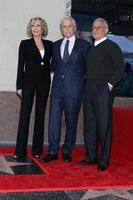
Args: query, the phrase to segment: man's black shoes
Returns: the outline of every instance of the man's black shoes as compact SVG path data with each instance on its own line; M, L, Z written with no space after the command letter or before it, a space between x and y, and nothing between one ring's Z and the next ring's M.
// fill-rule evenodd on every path
M72 158L70 154L63 154L62 158L64 162L71 162L72 160Z
M107 170L108 166L107 164L105 165L98 165L98 169L97 169L99 172L103 172Z
M90 165L97 164L99 162L97 160L93 160L83 159L84 160L80 160L80 161L76 163L79 165Z
M48 154L42 159L43 160L41 161L46 163L54 160L58 160L58 154Z

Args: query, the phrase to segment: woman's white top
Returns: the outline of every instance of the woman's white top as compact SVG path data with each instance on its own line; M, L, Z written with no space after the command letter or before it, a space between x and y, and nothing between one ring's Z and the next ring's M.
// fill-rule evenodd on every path
M39 49L42 59L44 57L44 53L45 53L44 49L40 50Z

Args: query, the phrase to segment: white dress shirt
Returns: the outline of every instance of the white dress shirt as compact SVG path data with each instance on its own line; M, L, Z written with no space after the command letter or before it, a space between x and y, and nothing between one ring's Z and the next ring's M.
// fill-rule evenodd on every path
M95 40L94 45L95 46L96 46L107 39L106 35L105 37L99 40Z
M69 40L69 45L68 49L69 55L70 55L73 49L75 43L76 37L74 34L72 37L68 38L65 37L62 42L60 50L61 52L61 57L63 58L64 51L65 45L67 40Z

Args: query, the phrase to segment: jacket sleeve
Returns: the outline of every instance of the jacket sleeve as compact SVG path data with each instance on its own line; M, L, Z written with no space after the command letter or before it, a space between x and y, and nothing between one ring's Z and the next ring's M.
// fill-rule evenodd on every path
M16 87L17 91L19 89L23 89L24 79L24 70L26 58L26 50L24 41L21 41L20 45L19 45L18 60L18 65L17 74Z
M55 58L56 46L54 42L53 44L52 48L53 46L52 51L52 58L51 62L50 67L51 72L54 72L56 67L56 56Z

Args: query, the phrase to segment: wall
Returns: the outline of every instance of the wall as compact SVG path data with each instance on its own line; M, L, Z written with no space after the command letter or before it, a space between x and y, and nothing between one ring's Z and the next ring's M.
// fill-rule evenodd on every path
M57 39L61 36L59 26L60 20L65 14L65 4L66 4L65 0L27 0L22 0L24 1L16 0L0 0L0 91L15 91L16 72L17 68L17 60L18 46L21 40L27 38L26 33L26 28L27 24L32 17L36 16L40 16L44 18L48 24L49 29L49 33L47 38L53 41Z

